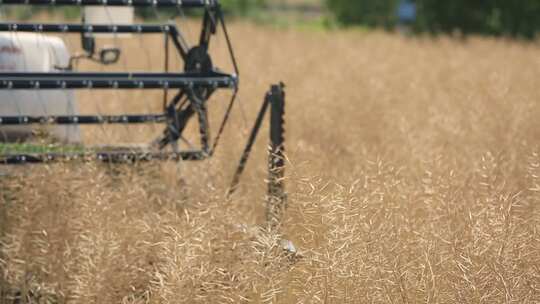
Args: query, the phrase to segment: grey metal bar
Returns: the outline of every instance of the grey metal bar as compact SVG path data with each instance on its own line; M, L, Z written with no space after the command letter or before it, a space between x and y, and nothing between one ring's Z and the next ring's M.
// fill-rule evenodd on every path
M80 161L84 162L97 161L120 163L142 162L149 161L168 161L191 160L203 160L207 158L207 154L202 151L159 152L145 152L124 150L126 151L111 151L89 152L52 153L6 154L0 154L0 164L6 164L11 165L35 163L48 163L72 161Z
M191 73L82 73L78 72L66 73L31 73L19 72L17 73L0 73L0 90L3 89L154 89L202 87L209 88L232 88L236 86L237 82L237 78L228 74L216 73L203 74Z
M191 8L212 7L216 7L220 4L218 0L0 0L0 4L15 5L58 5L65 6L63 5L88 6L122 6L145 7L174 7Z
M162 25L158 24L149 25L145 24L123 25L84 24L63 24L41 23L0 23L0 31L3 32L9 31L16 32L31 32L54 33L158 33L169 32L175 26L166 24Z
M43 124L73 125L86 124L129 124L158 123L163 123L167 122L167 116L163 114L147 114L145 115L108 115L104 116L92 115L75 115L53 116L0 116L0 126L5 125L20 125Z

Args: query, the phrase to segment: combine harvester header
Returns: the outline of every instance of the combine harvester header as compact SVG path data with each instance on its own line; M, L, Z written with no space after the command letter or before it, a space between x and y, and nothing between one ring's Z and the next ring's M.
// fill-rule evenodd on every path
M0 95L3 105L11 103L11 107L0 106L0 135L11 130L25 130L31 126L42 125L53 128L51 134L62 142L72 143L80 141L79 125L101 125L103 129L111 125L120 125L162 124L163 128L160 136L136 147L130 146L85 147L63 151L15 152L3 148L0 152L0 164L15 165L72 161L103 161L113 163L121 162L203 160L212 156L215 152L236 100L239 87L239 70L220 4L215 0L0 0L1 5L75 6L110 7L131 7L176 8L179 13L186 9L198 9L203 11L202 24L197 40L192 46L174 22L159 24L117 24L113 21L94 23L83 22L79 23L24 23L18 22L0 23L0 48L7 47L21 52L3 52L0 58ZM284 112L285 96L282 84L272 86L266 96L233 179L229 194L235 190L267 111L271 109L270 125L269 198L269 210L277 210L274 204L284 205L285 193L283 188ZM163 111L140 114L127 114L96 113L92 115L80 115L73 90L122 90L163 91ZM116 40L121 34L134 35L161 34L164 40L165 72L148 71L105 71L109 65L117 63L124 50L116 47L106 47L99 49L96 37L101 34L112 35ZM226 72L216 67L210 49L212 39L218 32L222 33L233 70ZM215 132L210 131L208 107L220 101L211 99L221 98L222 94L216 97L218 91L230 91L230 99L223 100L225 111ZM56 35L74 33L80 35L83 54L69 54L66 47L60 39L45 35L50 33ZM192 121L198 122L199 144L198 148L184 137L185 130ZM81 60L92 61L101 65L103 71L75 71L74 66ZM169 72L170 51L174 52L183 63L183 71ZM273 217L269 211L269 221L274 223ZM40 41L45 41L41 47L36 47Z

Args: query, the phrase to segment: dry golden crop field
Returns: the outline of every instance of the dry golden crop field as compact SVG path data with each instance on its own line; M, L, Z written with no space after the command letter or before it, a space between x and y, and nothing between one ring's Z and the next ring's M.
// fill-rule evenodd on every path
M83 164L21 167L8 178L0 178L0 266L3 303L11 303L8 298L21 294L38 303L540 303L540 46L536 43L472 37L467 40L448 38L407 38L396 34L350 30L320 32L295 29L278 29L234 21L229 27L241 69L240 100L214 159L200 163L152 163L113 167L103 164ZM228 201L224 195L240 153L268 85L281 80L287 84L287 179L288 205L279 234L264 229L267 130L263 130L238 192ZM161 105L160 93L151 93L152 101L140 92L121 98L107 91L98 97L82 91L78 97L82 112L91 112L99 101L103 111L117 111L121 99L125 108L138 112ZM124 65L143 70L147 58L159 63L162 57L157 39L125 45L136 54L126 56ZM113 141L143 140L156 130L129 132L121 128L106 136ZM276 243L282 237L293 241L301 255L287 256ZM84 135L87 143L98 143L102 131L87 129ZM226 105L214 100L217 112ZM196 25L188 24L194 34ZM215 46L224 46L222 39Z

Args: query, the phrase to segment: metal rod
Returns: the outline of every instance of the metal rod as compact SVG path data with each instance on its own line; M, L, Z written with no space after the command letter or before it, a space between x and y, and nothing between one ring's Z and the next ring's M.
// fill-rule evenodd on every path
M148 114L146 115L109 115L105 116L89 115L54 116L0 116L0 126L5 125L20 125L43 124L56 124L61 125L84 124L129 124L158 123L165 123L167 120L167 116L163 114Z
M28 73L21 72L17 73L0 73L0 90L3 89L155 89L199 87L208 88L233 88L236 84L237 78L230 75L214 72L206 74L188 73L82 73L78 72L68 73Z
M195 160L203 160L207 158L207 154L202 151L159 152L149 152L131 151L128 150L124 151L111 151L81 152L59 153L45 153L13 154L0 154L0 164L7 164L12 165L34 163L49 163L71 161L84 161L82 162L98 161L118 163L123 163L153 161L164 161Z
M62 24L40 23L0 23L0 32L10 31L17 32L32 32L55 33L140 33L144 34L153 33L160 33L172 31L177 32L172 29L175 25L162 25L158 24L150 25L139 24L133 25L114 25L92 24Z
M234 174L232 181L227 193L227 197L230 197L236 190L239 184L241 176L244 170L250 155L252 149L260 129L265 115L267 111L269 103L269 93L267 93L265 97L264 101L260 109L254 125L251 132L247 143L245 147L238 165L237 169Z
M234 105L237 98L238 90L234 90L233 94L230 100L219 128L212 147L209 154L213 155L219 143L221 137L224 131L226 125L229 119Z
M174 25L170 27L170 29L169 34L172 39L173 43L177 49L180 53L180 55L184 61L184 63L187 57L187 53L189 52L189 48L185 39L185 38L175 25L174 27Z
M266 212L267 222L270 228L274 229L280 226L283 213L287 203L287 197L284 185L285 162L284 151L284 132L285 96L283 84L271 86L269 98L270 108L270 142L268 162L268 187L267 208Z
M232 61L235 72L235 74L238 78L240 75L240 73L236 57L233 49L231 40L229 35L224 17L223 11L222 10L218 8L218 18L220 19L222 28L224 33L230 57Z
M122 6L145 7L172 7L191 8L214 7L219 5L219 0L0 0L0 4L11 5L57 5L96 6Z
M162 33L167 33L172 39L175 46L178 50L182 58L185 59L188 50L183 37L175 24L167 24L163 25L159 24L149 25L142 24L130 25L114 25L92 24L61 24L39 23L0 23L0 32L28 32L51 33L121 33L153 34Z

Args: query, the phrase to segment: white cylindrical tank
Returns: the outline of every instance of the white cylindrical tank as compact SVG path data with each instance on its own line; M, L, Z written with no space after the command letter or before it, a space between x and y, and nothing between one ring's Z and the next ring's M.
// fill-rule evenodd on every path
M0 73L13 72L47 72L54 73L69 65L70 55L64 43L60 38L41 34L7 32L9 33L0 33ZM59 115L75 115L79 113L74 93L70 90L0 90L0 116L7 116L30 115L36 116ZM81 139L80 128L76 125L66 125L62 126L47 126L47 131L56 139L66 143L79 143ZM31 134L33 126L0 126L0 142L27 137Z

